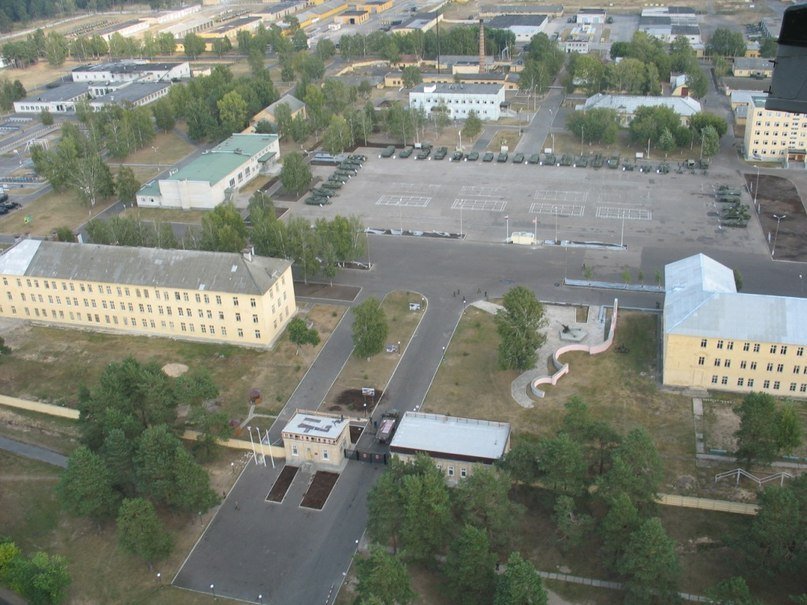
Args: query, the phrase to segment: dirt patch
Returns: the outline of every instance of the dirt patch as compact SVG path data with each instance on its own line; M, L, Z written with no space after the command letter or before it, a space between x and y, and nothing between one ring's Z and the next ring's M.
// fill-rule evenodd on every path
M187 365L179 363L170 363L166 364L162 367L162 371L168 376L176 378L186 373L190 369Z
M721 450L727 452L733 452L736 448L736 439L733 434L739 429L740 419L734 411L732 402L716 400L704 400L704 445L707 450Z
M351 425L349 428L350 430L350 440L352 444L357 443L363 432L364 428L360 426Z
M299 506L319 510L323 508L327 499L339 477L338 473L323 471L317 471Z
M283 469L268 494L266 500L272 502L282 502L291 484L299 469L298 467L286 465Z
M376 389L374 397L364 396L361 389L348 389L342 391L337 397L335 402L339 409L346 409L356 411L361 411L366 409L372 409L376 401L380 400L383 394L382 390Z
M312 283L294 282L295 293L298 298L305 297L317 298L331 300L337 300L349 302L354 300L361 289L357 287L340 285L330 285L322 283Z
M807 216L801 196L793 183L786 178L760 174L756 199L760 209L759 217L762 228L772 254L778 260L807 261ZM744 174L749 191L754 192L757 185L757 173ZM776 217L787 217L778 221Z

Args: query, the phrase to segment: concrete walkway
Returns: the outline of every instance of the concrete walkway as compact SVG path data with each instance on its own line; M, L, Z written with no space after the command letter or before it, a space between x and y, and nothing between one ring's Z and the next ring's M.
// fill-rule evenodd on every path
M21 442L15 440L0 436L0 449L7 451L19 456L24 457L42 462L63 468L67 468L67 458L63 455L43 447Z
M552 580L613 590L623 590L623 584L619 582L607 581L561 573L541 571L539 569L538 573L542 579ZM703 602L708 603L712 601L704 596L681 592L677 594L684 600L692 602Z

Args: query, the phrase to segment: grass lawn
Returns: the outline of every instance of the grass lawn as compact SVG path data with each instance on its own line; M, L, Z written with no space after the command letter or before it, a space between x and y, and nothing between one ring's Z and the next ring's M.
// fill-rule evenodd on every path
M106 523L100 529L90 521L72 517L61 511L54 490L58 481L59 469L0 451L0 529L28 554L39 550L67 556L72 581L67 602L79 604L90 603L137 603L189 605L213 603L214 598L170 587L169 583L212 515L209 511L201 520L184 515L160 514L174 541L174 548L170 557L149 569L143 561L117 550L114 523ZM236 478L230 470L230 462L239 455L228 452L217 462L207 466L213 487L219 493L228 488ZM161 574L161 584L156 581L156 572ZM222 603L231 601L219 598Z
M127 164L149 164L172 165L193 152L196 148L177 133L173 132L161 133L155 136L151 144L129 155L120 163ZM117 172L118 162L114 162L109 164L113 172Z
M297 356L295 347L283 335L272 350L259 350L226 345L188 342L168 339L118 335L22 325L4 336L13 353L0 364L0 392L8 395L74 406L79 386L95 384L106 364L130 355L141 360L156 360L159 364L182 363L192 368L203 367L209 371L220 390L220 400L224 410L234 418L246 417L249 390L259 388L264 398L257 411L270 414L278 411L287 400L320 349L328 339L345 310L343 306L318 304L303 308L303 317L314 323L322 340L318 347L304 347Z
M608 352L595 356L582 353L569 353L561 359L570 364L571 371L554 387L546 386L544 399L536 400L534 409L523 409L510 397L510 383L519 373L499 370L497 364L497 336L493 316L472 307L465 312L426 400L426 408L430 412L510 422L516 436L524 434L543 436L553 434L564 414L564 405L572 396L578 396L588 404L594 417L610 422L622 434L642 425L650 432L665 463L666 481L661 490L673 490L673 482L683 474L702 478L702 484L710 484L714 469L696 469L694 455L694 431L690 398L660 390L656 381L657 368L656 347L658 326L656 315L625 312L620 314L615 346ZM622 354L614 352L619 345L626 346L630 353Z
M64 454L68 456L78 444L79 432L77 423L71 419L51 416L4 406L0 406L0 435L19 441L41 446Z
M493 135L487 148L487 150L499 153L502 145L507 146L511 152L508 153L513 153L513 151L519 142L521 136L516 129L500 129Z
M114 198L100 201L91 210L70 192L60 193L51 191L31 203L24 208L10 213L0 218L0 232L11 234L29 234L39 236L47 236L58 227L67 226L74 229L99 213L115 202ZM31 220L27 225L24 221L26 216L30 216Z
M336 404L339 395L346 390L373 387L378 391L383 390L391 377L415 329L419 323L424 309L418 312L409 311L409 302L421 302L421 294L397 291L386 295L381 305L386 315L388 324L388 334L386 342L399 344L399 353L390 353L382 352L368 359L359 359L351 355L324 400L323 405L326 410L342 411L343 407ZM371 406L372 402L368 401L368 414L372 411Z
M619 155L623 161L628 160L634 160L636 152L645 153L645 161L647 157L647 147L640 144L631 144L627 131L620 131L616 142L611 145L590 142L586 140L583 147L584 153L592 156L598 152L607 158L613 155ZM655 164L666 160L672 164L672 168L676 167L677 162L690 158L698 159L699 155L699 148L675 150L665 156L664 152L651 146L650 153L650 161ZM555 154L569 153L578 156L581 152L581 139L567 132L554 132ZM549 135L544 143L544 147L552 147L553 138Z
M135 207L126 209L121 213L126 217L144 221L150 221L166 223L171 222L201 224L202 217L208 212L200 210L165 209L149 208L141 208Z

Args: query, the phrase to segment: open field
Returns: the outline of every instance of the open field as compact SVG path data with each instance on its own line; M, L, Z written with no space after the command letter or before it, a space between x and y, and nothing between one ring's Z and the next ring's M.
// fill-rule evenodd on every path
M47 236L58 227L67 226L74 229L116 202L113 197L108 200L100 201L95 207L91 209L80 201L76 196L69 192L61 193L51 191L22 208L3 216L0 220L0 232L11 234L28 234L36 236ZM26 216L30 216L31 220L27 225L24 221Z
M381 302L387 318L388 330L387 342L399 346L398 353L388 353L384 351L368 359L358 359L352 354L326 396L322 405L325 410L337 412L347 411L335 403L343 391L365 387L372 387L381 392L386 386L425 310L415 312L409 311L409 302L421 302L421 295L411 292L391 292ZM367 413L371 414L374 407L372 400L367 403Z
M235 418L246 417L249 391L254 388L259 388L264 398L257 411L264 413L273 413L281 408L343 315L344 306L318 304L301 308L302 317L312 322L323 342L315 348L306 345L297 356L296 347L283 336L271 351L223 345L177 341L168 339L105 334L21 325L4 334L6 344L12 347L13 353L0 364L0 392L13 396L74 406L79 385L94 385L107 363L130 355L140 360L156 360L159 364L182 363L192 368L202 367L208 369L219 388L221 407Z
M166 133L158 133L150 145L139 150L129 155L119 163L128 164L149 164L172 165L197 149L174 131ZM110 165L115 171L118 163L113 162Z
M135 207L124 210L121 214L126 217L144 221L190 223L197 224L201 224L202 218L208 211L198 210L164 209L152 208L143 208Z
M27 553L42 550L67 557L72 581L67 602L77 604L104 603L134 603L198 605L214 602L211 597L170 587L169 582L212 514L212 510L201 517L163 514L162 519L174 541L174 548L169 558L158 563L151 570L143 561L117 550L114 523L106 523L100 529L91 521L71 517L60 510L54 489L58 481L58 469L0 451L0 528ZM206 467L211 476L212 487L220 494L228 488L237 476L232 472L230 463L241 459L234 453L225 453L219 461Z

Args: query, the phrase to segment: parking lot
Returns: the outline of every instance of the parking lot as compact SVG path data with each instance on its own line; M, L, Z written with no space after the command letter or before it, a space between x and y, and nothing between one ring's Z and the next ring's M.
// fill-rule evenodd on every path
M329 206L294 205L294 214L312 219L353 214L362 216L366 227L402 231L462 233L468 239L490 242L504 242L514 231L535 233L538 241L558 240L599 242L617 244L621 242L634 249L647 245L674 244L764 251L765 245L757 219L753 217L747 228L720 228L715 212L714 189L718 183L727 182L742 187L743 183L733 171L714 169L705 177L701 172L677 174L674 169L668 174L625 172L621 170L547 166L508 163L460 162L392 158L380 159L376 149L359 150L369 158L364 167L339 190ZM315 177L327 179L334 169L327 167L313 167ZM746 191L744 202L750 204L750 196Z

